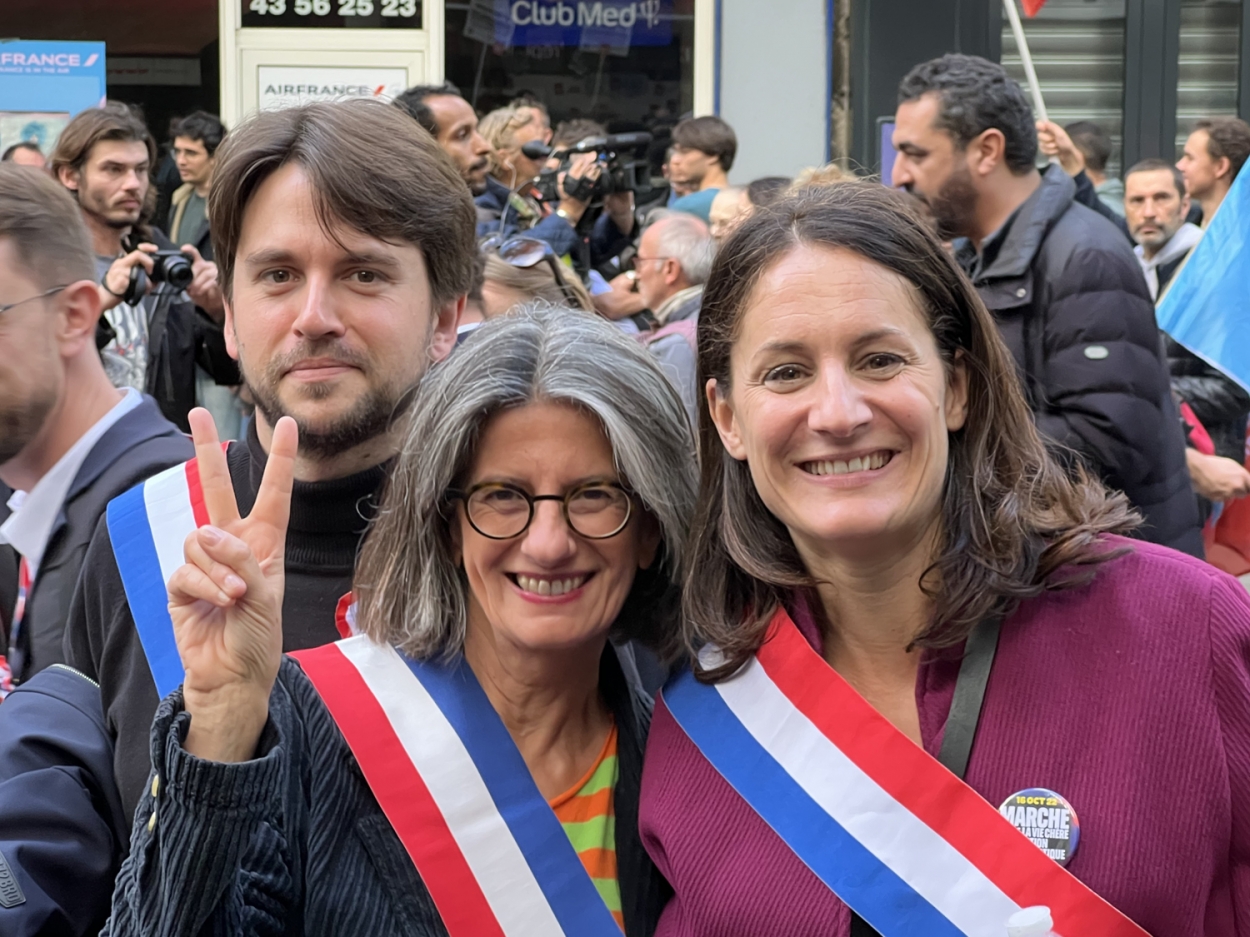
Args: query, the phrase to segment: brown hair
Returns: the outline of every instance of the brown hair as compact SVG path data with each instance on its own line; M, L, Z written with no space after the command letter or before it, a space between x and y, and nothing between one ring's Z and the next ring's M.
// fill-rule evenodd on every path
M508 263L492 252L484 255L484 281L493 281L526 294L526 301L543 300L558 306L570 306L570 302L560 284L555 282L552 269L543 261L531 267L518 267ZM564 287L579 300L575 308L588 312L594 312L593 302L587 289L578 277L566 268L559 260L555 262Z
M49 289L83 280L95 280L95 267L90 240L78 207L65 189L43 171L10 163L0 164L0 240L10 240L23 266L30 269L41 286Z
M1023 396L1011 355L975 290L901 194L872 183L847 183L803 191L754 214L726 242L719 253L703 299L698 328L698 387L715 378L721 388L731 387L730 354L754 288L764 273L793 248L807 243L847 249L894 272L916 287L938 348L949 370L958 357L967 369L968 409L965 426L952 434L942 505L942 541L935 561L921 577L921 586L934 601L933 618L914 643L921 646L947 646L961 642L982 618L1009 613L1021 599L1088 580L1095 565L1117 554L1099 543L1102 533L1127 531L1138 522L1122 494L1111 494L1079 468L1070 478L1047 453ZM701 485L685 577L683 637L690 653L711 640L725 653L726 664L699 676L713 681L730 675L760 647L771 615L794 592L818 585L804 566L785 526L767 509L756 490L747 463L732 458L723 448L705 401L700 402Z
M721 169L727 172L732 168L738 145L736 135L731 126L721 118L714 116L694 117L679 122L672 131L672 145L696 150L717 158Z
M263 181L286 164L298 164L310 178L319 222L328 233L340 224L392 243L411 243L420 248L426 262L433 301L440 305L466 293L472 283L475 246L475 213L469 192L454 165L430 135L401 110L378 101L354 100L342 102L321 103L257 114L231 133L219 148L209 200L213 246L223 291L230 296L238 246L247 205Z
M62 168L76 173L81 171L96 144L103 141L135 142L144 144L148 153L149 173L156 166L156 144L140 113L129 105L119 101L107 101L103 107L84 110L75 116L64 128L48 161L48 167L52 176L59 181ZM148 237L147 224L156 206L155 186L149 185L144 202L140 221L136 227L142 239Z
M1208 135L1207 152L1212 159L1228 158L1230 162L1229 183L1236 178L1242 167L1250 156L1250 125L1245 121L1235 117L1221 117L1209 119L1199 120L1193 129L1206 131Z

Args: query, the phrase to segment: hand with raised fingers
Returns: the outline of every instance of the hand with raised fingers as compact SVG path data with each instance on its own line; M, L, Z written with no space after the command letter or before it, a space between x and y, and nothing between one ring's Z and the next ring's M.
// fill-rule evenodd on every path
M168 580L169 607L185 675L183 687L185 708L191 715L191 725L184 746L188 752L213 761L239 761L251 759L267 719L269 696L281 661L284 552L298 434L293 420L284 417L275 425L268 460L254 507L247 517L240 517L226 460L211 415L199 407L189 414L203 496L210 523L189 534L184 544L185 564Z

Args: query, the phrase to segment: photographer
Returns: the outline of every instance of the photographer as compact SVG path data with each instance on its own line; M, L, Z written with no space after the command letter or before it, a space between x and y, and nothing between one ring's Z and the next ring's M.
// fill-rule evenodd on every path
M522 149L529 143L545 144L546 130L534 107L514 104L489 113L481 122L480 131L492 148L485 192L476 198L479 237L497 232L505 237L523 230L548 243L559 256L576 253L581 242L576 227L589 206L588 202L566 197L561 189L555 207L543 197L534 182L543 168L544 157L528 157ZM576 180L589 173L598 174L594 154L585 154L568 170L568 178Z
M96 258L102 314L98 323L97 342L109 378L117 387L133 387L154 397L166 417L187 431L187 414L196 401L195 368L197 361L218 383L238 383L237 369L227 354L220 324L222 312L214 268L196 253L182 254L161 232L147 225L151 208L149 171L155 156L155 144L143 121L124 104L109 101L103 108L83 110L65 127L50 161L52 173L76 199L92 241Z

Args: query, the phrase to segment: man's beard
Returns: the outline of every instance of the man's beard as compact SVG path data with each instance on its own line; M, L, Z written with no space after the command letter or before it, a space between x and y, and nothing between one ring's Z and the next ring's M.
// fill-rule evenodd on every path
M298 424L300 453L323 458L336 456L388 432L392 424L411 404L412 396L405 388L371 386L346 412L320 425L312 426L287 409L280 397L278 388L282 376L294 364L307 358L328 357L358 367L367 375L368 360L332 341L306 343L289 354L270 361L260 375L249 374L240 358L240 371L258 409L272 428L282 416L291 416ZM325 384L311 384L304 389L308 399L322 400L340 392Z
M78 192L78 201L81 209L95 217L103 224L114 229L123 230L129 229L138 223L142 215L142 209L143 199L140 199L140 208L131 213L118 216L120 211L110 212L107 206L99 203L98 199L89 191L80 190Z
M14 407L7 401L0 405L0 466L9 461L22 452L39 433L46 422L48 415L57 404L56 388L46 387L38 390L33 397Z
M946 242L955 238L969 236L973 231L978 196L968 169L964 167L955 172L944 182L935 195L927 197L911 191L912 196L922 203L932 219L938 238Z

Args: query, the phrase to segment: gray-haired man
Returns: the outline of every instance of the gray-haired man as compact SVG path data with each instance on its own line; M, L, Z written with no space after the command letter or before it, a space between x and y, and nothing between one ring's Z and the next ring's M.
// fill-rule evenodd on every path
M706 224L692 214L667 212L650 224L641 237L635 263L638 293L658 322L658 328L646 338L646 342L678 389L694 426L697 422L698 398L696 375L695 335L704 287L709 275L714 254L714 243Z

